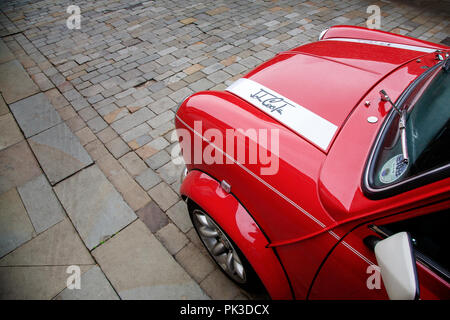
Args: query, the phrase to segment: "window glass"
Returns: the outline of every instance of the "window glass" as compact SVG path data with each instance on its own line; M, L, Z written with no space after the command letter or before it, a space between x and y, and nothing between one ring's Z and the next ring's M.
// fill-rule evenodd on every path
M445 165L450 163L450 74L439 67L436 71L430 73L411 93L400 108L405 107L408 111L406 125L406 135L409 163L403 162L402 146L399 125L399 115L396 115L387 130L378 153L375 158L375 164L371 181L374 188L380 188L397 183L408 178Z

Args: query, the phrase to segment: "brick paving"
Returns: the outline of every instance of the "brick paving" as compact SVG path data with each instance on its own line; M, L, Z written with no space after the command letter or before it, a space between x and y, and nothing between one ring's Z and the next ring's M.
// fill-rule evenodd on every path
M254 297L240 290L221 273L202 247L180 198L178 177L182 169L170 162L170 152L176 143L171 139L176 108L185 97L198 90L221 90L248 71L277 53L315 40L323 29L336 24L365 25L368 5L379 4L382 14L381 29L430 41L448 43L450 3L446 1L287 1L126 1L108 0L75 2L81 9L81 29L69 30L66 25L68 1L29 1L2 2L0 6L0 298L65 299L156 299L160 298L223 299L246 299ZM80 265L82 274L81 290L66 289L67 269L69 265Z

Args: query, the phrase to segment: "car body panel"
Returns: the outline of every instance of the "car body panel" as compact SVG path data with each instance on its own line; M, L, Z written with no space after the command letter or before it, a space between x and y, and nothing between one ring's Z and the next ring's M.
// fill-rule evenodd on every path
M361 271L376 262L372 252L358 241L352 230L359 224L450 198L450 177L385 199L375 200L367 198L362 189L362 179L369 154L376 138L392 107L380 99L379 91L384 88L394 102L417 77L438 62L435 53L388 47L384 45L358 43L332 40L333 36L395 42L406 45L416 45L434 49L450 48L390 34L381 33L359 28L342 27L327 30L323 41L303 46L278 55L244 76L273 90L340 127L329 146L325 151L247 101L229 92L210 91L197 93L187 98L181 105L176 115L175 122L177 130L184 129L192 134L191 142L180 136L180 142L188 170L200 170L218 181L225 180L231 187L232 193L251 215L267 238L270 247L277 252L287 273L297 299L308 298L308 291L323 265L326 271L334 265L333 259L347 259L351 267L341 268L343 272ZM252 163L238 159L238 145L241 141L249 152L255 139L248 132L252 129L277 130L279 135L279 150L275 157L280 164L276 175L263 175L260 170L267 165L259 160ZM215 129L225 137L227 129L243 129L236 134L234 148L228 149L225 141L204 134L207 129ZM222 157L223 163L195 162L195 155L206 150ZM331 276L318 279L322 291L327 284L338 288L342 281L333 282ZM201 193L195 195L204 203L208 202L208 197ZM348 285L361 286L360 279L352 279ZM261 149L273 151L270 141L267 146L258 145ZM366 295L373 298L387 298L384 292L378 296ZM368 122L368 117L377 117L377 122ZM352 293L356 297L362 292L356 288ZM315 290L310 298L321 297Z
M280 241L309 234L319 230L324 226L333 223L332 218L323 210L318 197L316 182L319 176L321 164L326 157L323 153L291 131L283 126L261 111L256 112L253 106L228 92L199 92L186 100L180 108L175 119L177 128L186 128L192 132L195 128L195 121L202 121L202 132L214 127L224 133L229 128L240 128L245 131L250 128L278 129L280 142L279 160L279 172L290 172L289 176L282 174L260 176L261 164L210 164L202 163L192 164L194 159L186 159L188 169L196 168L213 176L219 181L226 180L231 186L233 193L254 216L271 241ZM235 140L244 141L248 150L250 142L248 137L242 133ZM297 145L303 150L303 157L298 157L296 151L288 146ZM200 138L200 146L196 150L203 150L208 143ZM238 143L236 142L233 151L225 150L230 154L237 154ZM297 190L313 195L303 199ZM195 141L191 145L191 157L195 156ZM225 140L214 144L225 147ZM181 141L181 145L184 149L189 148ZM309 212L315 212L314 217ZM302 225L301 230L296 226ZM266 193L266 197L259 197ZM183 151L185 158L187 153ZM195 132L200 133L198 128Z
M375 288L369 289L367 285L367 281L369 277L373 272L367 268L371 265L356 255L349 255L344 246L338 245L328 256L320 270L313 284L308 299L388 299L382 280L379 282L380 288ZM387 217L382 217L361 223L352 226L351 231L342 240L348 243L371 261L376 262L374 252L365 245L362 240L369 236L376 236L378 235L367 226L374 224L378 226L438 211L449 208L450 200L445 200L429 205L394 214ZM445 281L434 273L420 261L416 263L420 288L420 299L424 300L441 299L450 299L450 284ZM349 282L353 286L347 286Z
M370 89L388 74L400 66L412 60L422 57L425 53L415 51L358 43L335 41L320 41L299 47L287 52L281 53L272 59L258 67L249 73L245 77L273 90L283 96L304 107L341 128L348 116ZM317 90L322 90L323 94L317 95Z
M193 201L209 214L224 230L233 240L250 262L273 299L292 299L293 297L288 280L276 255L272 249L267 248L268 242L266 238L258 226L243 206L238 202L234 196L223 191L218 182L208 175L197 170L189 171L181 187L181 194Z
M426 48L448 50L448 46L443 45L430 42L405 36L391 33L380 30L369 29L355 26L340 25L338 26L334 26L328 30L327 30L322 39L324 40L336 38L362 39L376 41L381 41L390 43L394 43L406 45L415 46Z

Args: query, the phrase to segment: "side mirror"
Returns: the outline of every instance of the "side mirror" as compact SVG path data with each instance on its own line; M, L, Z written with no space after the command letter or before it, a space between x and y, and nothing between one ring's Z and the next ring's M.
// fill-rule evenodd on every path
M405 232L400 232L378 242L375 246L375 255L379 266L381 270L382 279L388 295L391 300L411 300L419 298L419 288L414 251L409 233Z

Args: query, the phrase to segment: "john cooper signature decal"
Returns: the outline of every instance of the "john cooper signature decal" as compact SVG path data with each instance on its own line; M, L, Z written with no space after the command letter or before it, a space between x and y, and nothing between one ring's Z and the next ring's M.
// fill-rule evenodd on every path
M258 108L314 144L324 151L327 149L337 129L337 126L306 108L292 101L286 97L254 81L245 78L241 78L229 86L226 90L238 96Z
M269 93L265 90L264 89L260 89L257 93L253 94L250 95L251 98L254 98L261 102L263 106L267 107L270 111L271 112L277 112L281 115L282 115L283 109L286 107L293 107L295 106L285 101L282 97L278 97L274 95Z

